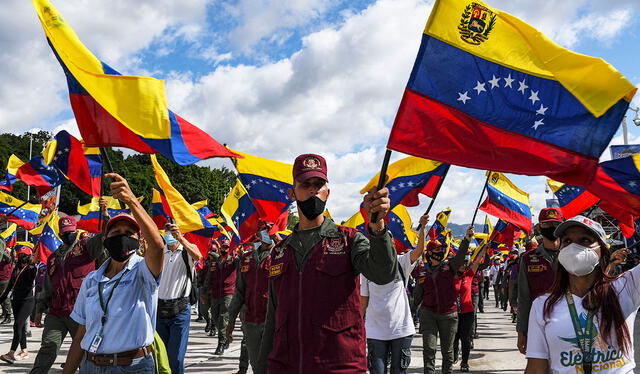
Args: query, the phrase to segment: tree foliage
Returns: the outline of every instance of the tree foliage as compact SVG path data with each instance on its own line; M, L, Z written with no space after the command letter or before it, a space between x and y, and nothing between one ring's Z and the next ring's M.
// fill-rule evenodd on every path
M236 174L231 170L224 167L216 169L194 165L182 166L158 155L159 162L169 177L173 185L184 197L188 202L192 203L203 200L208 200L208 206L214 212L219 212L220 208L225 197L235 182ZM127 156L121 151L107 148L106 151L114 171L126 178L135 195L144 196L143 205L150 212L152 189L157 187L149 156L138 154ZM29 161L29 151L30 137L32 141L32 156L40 155L47 141L53 138L52 133L41 131L36 134L28 134L18 135L6 133L0 135L0 168L5 168L11 154L15 154L23 161ZM91 196L83 192L72 183L68 181L61 187L60 210L68 214L77 214L77 205L87 203L91 200ZM27 197L27 186L19 180L10 195L23 200ZM108 196L108 182L105 177L102 184ZM35 192L31 188L31 200L35 200ZM104 161L103 170L108 173L108 166Z

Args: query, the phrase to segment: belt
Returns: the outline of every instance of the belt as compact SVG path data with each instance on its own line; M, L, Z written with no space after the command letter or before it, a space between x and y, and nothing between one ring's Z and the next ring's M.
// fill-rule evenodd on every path
M92 362L98 366L128 366L132 364L133 359L139 358L147 355L151 353L151 346L147 346L145 347L123 352L111 354L97 354L86 352L86 359Z

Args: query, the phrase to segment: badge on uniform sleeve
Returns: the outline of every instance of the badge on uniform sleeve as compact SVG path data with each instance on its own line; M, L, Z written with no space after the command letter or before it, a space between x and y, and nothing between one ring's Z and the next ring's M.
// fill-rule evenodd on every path
M542 264L538 265L528 265L527 267L527 271L530 272L541 272L545 271L545 266Z
M343 254L345 253L344 249L345 245L342 239L343 238L329 238L326 244L326 247L325 254Z
M281 263L274 265L270 266L269 271L269 276L272 277L277 276L281 274L283 270L283 263Z
M248 272L249 270L249 265L243 265L240 270L242 272Z

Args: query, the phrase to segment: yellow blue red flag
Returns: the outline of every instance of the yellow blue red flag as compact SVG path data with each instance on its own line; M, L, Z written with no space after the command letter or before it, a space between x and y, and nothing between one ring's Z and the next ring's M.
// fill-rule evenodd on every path
M584 185L591 179L601 155L616 132L636 90L635 86L603 60L572 52L557 45L531 26L507 13L488 6L480 0L436 0L422 36L422 42L393 126L387 147L407 154L467 167L530 175L544 175L565 183Z
M5 172L4 180L0 180L0 190L4 190L9 192L12 191L13 185L17 179L17 170L24 164L18 157L12 154L9 158L6 171Z
M258 212L245 188L239 178L232 189L223 202L221 209L221 213L229 227L235 232L240 239L240 242L245 242L254 236L257 230L258 224Z
M34 204L28 203L24 204L24 202L10 195L0 191L0 216L8 216L8 222L12 222L28 230L35 228L42 206L39 204Z
M400 204L411 207L419 205L419 194L423 194L430 197L434 197L436 192L443 181L449 165L438 162L417 157L410 156L399 160L389 165L387 171L389 178L386 185L390 192L391 206L392 208ZM360 193L365 193L378 184L379 176L379 172L365 187L361 189Z
M489 176L487 184L487 197L479 209L489 214L502 219L513 224L530 235L532 228L532 215L529 200L529 194L521 190L507 178L504 174L497 172L488 172Z
M235 159L235 165L238 172L238 177L242 183L256 208L260 219L273 225L269 232L272 234L286 229L288 217L288 209L292 202L287 193L287 189L292 188L293 180L292 172L293 168L292 165L247 154L242 152L234 151L234 152L244 157L241 159Z
M48 42L66 75L71 103L79 129L86 144L90 146L117 146L130 148L142 153L159 153L181 165L190 164L211 157L231 157L235 155L203 131L169 110L166 102L164 82L150 77L124 76L94 56L83 44L64 18L48 0L32 0Z
M12 247L16 244L17 240L17 231L16 233L17 226L15 223L11 223L8 228L1 233L0 234L0 238L5 241L6 248L8 248Z

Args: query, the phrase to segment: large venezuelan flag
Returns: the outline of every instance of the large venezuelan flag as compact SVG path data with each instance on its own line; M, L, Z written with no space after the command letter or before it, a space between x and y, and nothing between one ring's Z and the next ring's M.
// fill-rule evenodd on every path
M238 177L246 189L258 212L260 219L272 224L270 234L272 234L286 229L288 217L288 209L292 202L287 194L287 190L292 187L293 182L292 169L292 165L259 157L236 151L233 151L245 157L241 159L235 159L234 163L238 172Z
M424 30L421 45L388 142L388 148L412 155L473 168L530 175L545 175L565 183L584 185L592 176L602 153L617 130L636 88L604 60L575 53L558 46L532 27L507 13L491 8L476 0L437 0Z
M529 200L529 195L513 184L506 176L501 173L495 172L488 172L490 174L487 186L487 197L479 209L489 214L502 219L513 224L530 235L532 228L532 215Z
M86 144L90 146L117 146L130 148L142 153L159 153L181 165L190 164L211 157L231 157L235 155L204 132L171 111L167 107L163 81L148 77L124 76L95 57L82 43L63 17L48 0L32 0L50 46L64 70L67 80L71 104L79 129Z
M238 178L235 185L225 199L221 208L221 213L229 227L236 233L239 238L241 243L251 239L256 233L258 225L258 212L245 188ZM240 243L231 243L234 245Z
M438 162L417 157L410 156L397 161L388 166L387 173L389 179L386 185L390 192L391 206L392 208L400 204L411 207L419 205L419 199L418 195L422 193L427 196L433 197L441 184L449 165ZM366 193L373 187L377 186L380 172L378 172L365 187L361 189L360 193Z
M547 179L547 183L556 197L565 218L568 219L580 214L587 209L597 203L600 199L584 189L583 187L560 183L551 179Z
M12 191L13 185L17 179L16 175L19 167L23 165L23 162L16 156L12 154L9 158L7 165L7 168L5 172L5 176L3 180L0 180L0 190Z
M77 139L64 130L57 133L54 140L48 142L42 153L43 155L45 164L54 166L59 170L73 183L86 193L96 197L100 196L100 187L102 172L102 160L98 148L85 148L80 140Z
M52 219L45 224L41 234L38 235L34 250L36 256L39 261L46 264L49 256L58 249L62 242L59 237L58 229L57 214L56 219Z
M42 206L39 204L35 204L27 203L23 205L24 202L10 195L0 191L0 216L4 216L8 215L8 221L15 223L19 226L29 230L35 228Z

